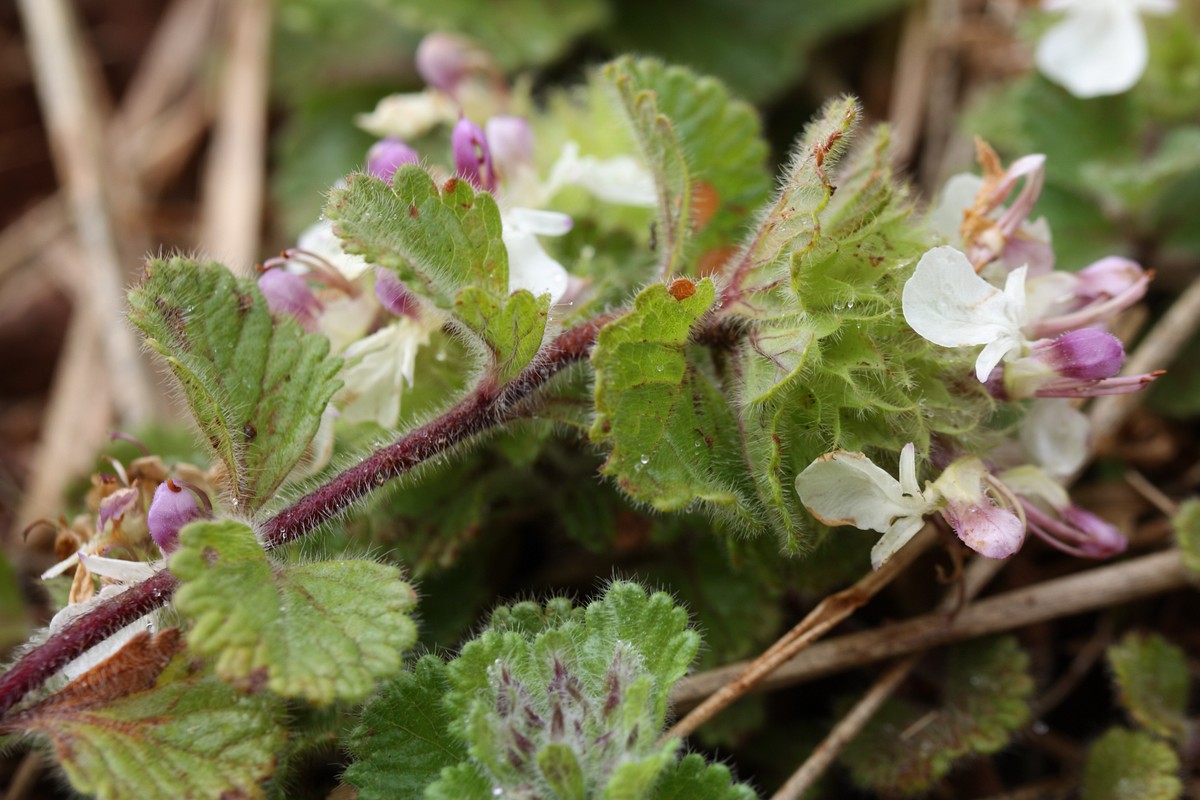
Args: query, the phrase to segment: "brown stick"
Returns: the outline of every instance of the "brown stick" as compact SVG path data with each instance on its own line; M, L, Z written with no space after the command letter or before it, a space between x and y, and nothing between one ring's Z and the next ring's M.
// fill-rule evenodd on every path
M665 734L663 738L685 737L765 679L786 662L864 605L906 568L932 543L936 535L933 526L928 526L878 570L873 570L848 589L826 597L798 624L751 663L739 665L735 673L722 673L729 678L702 703L691 711Z
M950 620L940 611L903 622L817 644L786 663L759 685L762 691L793 685L921 649L1022 627L1075 614L1105 608L1189 586L1190 575L1181 562L1179 549L1173 549L1098 568L991 597L970 605ZM690 676L677 684L670 698L675 707L689 708L730 681L747 666L744 662Z
M871 719L883 703L911 672L925 655L925 650L909 655L892 666L846 714L808 758L773 796L772 800L798 800L826 770ZM940 613L951 613L962 601L973 599L1002 568L1004 562L978 558L971 563L963 577L962 584L953 586L939 605Z
M40 103L45 116L55 165L68 196L81 246L91 261L88 271L88 296L98 328L116 402L117 416L122 423L143 422L150 418L155 394L139 355L139 350L131 328L118 322L122 317L124 275L105 193L106 180L101 138L95 134L106 124L99 113L95 97L88 90L78 41L77 28L66 0L18 0L29 46Z
M208 254L234 267L248 269L259 257L259 241L265 178L265 149L269 50L272 12L269 0L242 0L224 5L230 36L230 40L218 114L203 184L200 245Z

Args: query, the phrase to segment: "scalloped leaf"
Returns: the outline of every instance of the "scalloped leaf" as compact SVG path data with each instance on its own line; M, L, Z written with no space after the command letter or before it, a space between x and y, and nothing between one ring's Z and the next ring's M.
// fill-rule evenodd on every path
M682 67L665 65L657 60L625 57L605 67L606 78L614 85L633 126L635 138L655 174L659 193L659 241L664 275L680 273L705 276L716 269L732 254L732 247L743 233L747 213L767 199L771 180L765 169L767 150L756 111L746 102L732 99L724 85L715 78L702 77Z
M436 656L425 656L418 661L411 671L404 671L387 683L363 713L362 722L349 734L348 747L356 759L345 772L344 780L358 788L358 796L364 800L375 798L420 797L426 786L435 782L443 769L453 767L468 758L463 742L449 734L450 715L442 706L442 697L450 688L446 665Z
M321 415L341 383L336 377L342 360L329 355L329 341L323 336L305 333L295 319L283 314L273 317L253 280L238 278L219 263L178 258L149 260L142 282L129 293L130 320L145 333L147 344L162 354L181 387L199 428L228 470L232 502L240 513L251 514L268 501L303 456L319 425Z
M1082 779L1081 796L1084 800L1174 800L1182 795L1183 787L1178 775L1180 765L1178 757L1170 747L1147 733L1115 727L1107 732L1090 748Z
M731 478L717 472L717 461L736 451L736 427L727 403L707 375L688 359L688 341L691 328L710 309L716 293L711 278L696 283L680 278L669 288L661 283L649 286L636 297L633 311L606 325L600 332L590 360L596 372L595 395L596 418L590 432L591 439L612 449L601 471L616 478L618 485L634 500L644 502L661 511L678 511L700 500L742 515L748 514Z
M349 176L346 187L332 191L325 213L331 218L347 252L361 254L370 262L393 270L408 288L427 297L441 308L451 310L457 293L470 285L502 297L508 296L508 255L501 239L500 211L490 193L476 192L467 181L450 178L439 187L423 169L415 165L402 165L395 174L391 185L363 173Z
M916 794L926 790L948 773L955 762L970 755L994 753L1006 746L1012 734L1026 724L1034 685L1029 673L1029 658L1012 636L973 641L956 647L952 652L942 705L929 720L927 710L897 699L890 700L846 749L842 758L857 785L884 793ZM920 721L924 722L914 733L910 729Z
M505 299L477 287L466 287L455 297L455 315L469 328L482 338L492 355L500 382L506 382L517 375L535 356L541 345L546 326L550 299L548 294L536 297L526 290L520 290Z
M733 783L730 769L720 764L708 764L702 756L693 753L683 758L663 772L649 797L653 800L754 800L758 795L748 785Z
M133 797L207 798L216 797L262 798L261 782L274 771L275 755L287 740L274 699L264 695L246 696L195 666L188 657L175 657L182 646L176 628L154 635L140 633L113 656L50 697L13 718L11 725L48 738L74 790L106 800Z
M1118 644L1108 648L1107 657L1113 671L1121 702L1128 710L1135 721L1156 735L1176 739L1185 733L1190 674L1184 652L1158 634L1129 633Z
M401 655L416 639L416 626L408 614L415 606L415 594L396 567L365 560L345 560L289 565L274 564L259 545L251 529L238 521L192 522L180 532L180 547L170 558L169 567L183 583L175 595L175 608L196 623L189 636L189 646L197 653L216 658L215 671L222 678L250 690L265 688L284 697L299 697L323 706L337 700L361 700L375 689L376 681L395 673L401 666Z

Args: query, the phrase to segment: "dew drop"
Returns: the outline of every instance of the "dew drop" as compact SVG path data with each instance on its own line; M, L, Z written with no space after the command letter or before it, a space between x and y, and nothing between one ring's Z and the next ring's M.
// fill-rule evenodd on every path
M503 787L496 786L492 788L491 793L493 797L501 797L504 793Z
M439 350L435 355L435 360L439 362L444 362L446 359L446 352L443 350Z
M846 308L849 309L853 309L855 304L852 300L846 304Z
M640 457L640 464L644 465L648 464L649 460L649 456L643 453Z
M659 364L656 368L658 372L663 372L665 368L663 364Z

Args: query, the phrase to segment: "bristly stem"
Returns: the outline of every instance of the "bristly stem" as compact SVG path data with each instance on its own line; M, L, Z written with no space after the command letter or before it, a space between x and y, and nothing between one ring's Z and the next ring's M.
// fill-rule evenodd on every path
M379 487L417 465L497 425L520 416L519 405L558 372L589 355L601 327L617 315L605 313L562 333L541 351L531 364L504 387L485 380L444 414L411 431L330 480L269 519L260 528L265 548L270 549L289 543L313 531ZM66 664L117 631L169 601L179 581L166 569L101 604L27 652L9 671L0 676L0 717Z

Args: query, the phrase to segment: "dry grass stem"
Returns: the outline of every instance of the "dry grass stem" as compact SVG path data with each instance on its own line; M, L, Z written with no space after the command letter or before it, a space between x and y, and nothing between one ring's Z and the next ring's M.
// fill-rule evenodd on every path
M685 737L765 679L778 668L852 614L906 569L937 538L933 526L928 525L879 570L873 570L849 588L824 598L805 618L753 662L741 665L735 672L723 673L726 679L706 700L692 710L666 733L663 738Z

